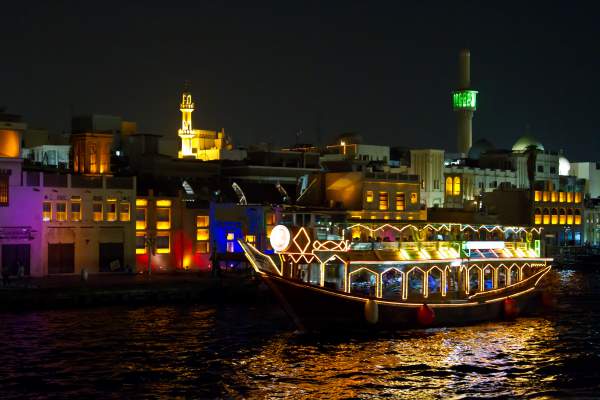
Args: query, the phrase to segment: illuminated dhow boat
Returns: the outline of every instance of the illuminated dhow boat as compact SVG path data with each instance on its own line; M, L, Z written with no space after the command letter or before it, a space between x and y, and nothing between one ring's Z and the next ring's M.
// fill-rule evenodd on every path
M462 325L504 318L514 318L517 314L531 311L540 300L542 278L550 269L550 259L541 257L540 240L541 228L482 226L459 224L359 224L333 227L297 228L280 225L274 227L269 238L273 254L265 254L249 243L240 242L250 263L273 291L296 324L303 330L347 329L398 329L422 326L439 326Z

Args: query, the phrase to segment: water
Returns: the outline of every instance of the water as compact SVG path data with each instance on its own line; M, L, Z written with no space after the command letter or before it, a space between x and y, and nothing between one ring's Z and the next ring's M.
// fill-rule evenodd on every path
M32 312L24 314L0 314L0 335L3 345L0 355L0 398L11 398L281 398L462 398L477 397L500 398L526 397L533 398L600 397L600 274L566 271L552 275L557 288L558 307L553 313L540 317L466 327L399 332L360 337L314 337L298 335L278 307L266 305L202 306L173 306Z

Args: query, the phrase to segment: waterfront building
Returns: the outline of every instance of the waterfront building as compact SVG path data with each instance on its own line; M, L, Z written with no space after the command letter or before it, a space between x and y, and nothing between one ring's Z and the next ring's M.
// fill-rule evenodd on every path
M581 179L586 179L586 187L585 192L588 198L600 198L600 162L575 162L569 164L570 169L568 174L576 176Z
M70 165L69 161L71 145L58 145L46 144L28 148L22 148L22 158L34 165L44 167L51 167L64 169L68 169Z
M410 149L410 166L409 170L411 174L419 176L421 184L420 194L422 202L428 207L440 207L444 206L444 194L442 185L444 180L444 150L438 149Z

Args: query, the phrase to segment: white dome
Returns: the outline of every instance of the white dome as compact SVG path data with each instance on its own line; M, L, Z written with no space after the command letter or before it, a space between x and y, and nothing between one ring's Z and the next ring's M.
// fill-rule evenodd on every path
M562 176L568 176L570 172L570 163L567 158L563 157L565 156L560 156L559 159L559 175Z
M521 152L525 152L529 146L534 146L540 151L544 152L544 147L541 142L529 135L526 135L519 138L515 143L512 148L513 151Z

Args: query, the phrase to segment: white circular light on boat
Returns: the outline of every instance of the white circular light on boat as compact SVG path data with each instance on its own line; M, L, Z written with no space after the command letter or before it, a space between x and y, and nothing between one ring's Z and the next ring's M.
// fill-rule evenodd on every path
M271 246L275 251L279 252L283 251L287 249L290 243L291 235L289 230L286 226L282 225L276 225L271 232L270 238L270 242Z

